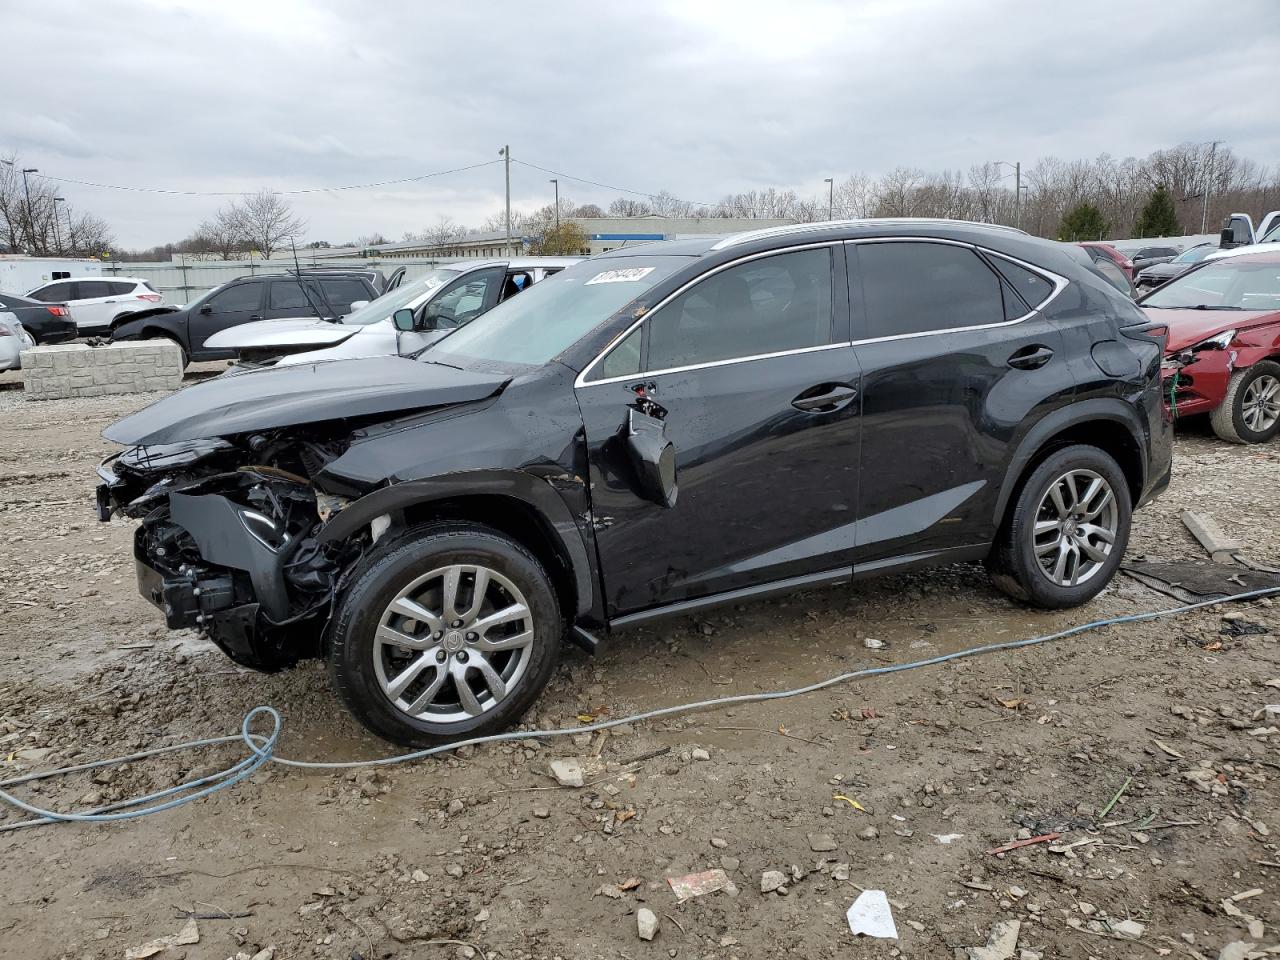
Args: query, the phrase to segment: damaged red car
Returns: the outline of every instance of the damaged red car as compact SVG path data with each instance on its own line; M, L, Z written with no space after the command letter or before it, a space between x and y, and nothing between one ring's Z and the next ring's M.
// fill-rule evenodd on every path
M1280 252L1267 252L1209 261L1180 276L1138 302L1152 320L1169 328L1163 375L1165 394L1178 417L1207 414L1217 436L1234 443L1261 443L1280 434Z

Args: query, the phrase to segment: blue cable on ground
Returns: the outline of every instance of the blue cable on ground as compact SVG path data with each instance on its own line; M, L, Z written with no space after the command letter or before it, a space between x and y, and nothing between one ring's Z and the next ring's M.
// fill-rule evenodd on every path
M292 760L274 755L283 723L278 711L270 706L256 706L245 715L239 735L195 740L104 760L41 772L0 781L0 800L35 817L0 826L0 833L55 822L110 822L139 818L175 808L233 786L270 762L298 769L338 770L403 763L421 759L464 746L590 733L610 728L671 715L726 706L796 697L860 678L878 676L947 663L951 661L1052 642L1112 625L1149 621L1226 603L1280 594L1280 587L1250 591L1160 610L1093 621L1048 635L977 646L925 659L846 672L815 683L788 690L729 696L660 708L625 717L567 728L532 731L514 731L469 739L391 757L360 761L326 762ZM76 813L50 811L19 799L5 788L175 752L237 742L245 743L250 754L222 771L149 794ZM251 728L259 717L269 718L271 725L267 733L255 733Z

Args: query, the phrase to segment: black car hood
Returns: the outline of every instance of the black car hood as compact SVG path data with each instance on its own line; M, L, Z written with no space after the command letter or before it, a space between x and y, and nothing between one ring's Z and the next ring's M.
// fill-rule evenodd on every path
M499 392L509 378L504 375L477 373L396 356L384 356L231 372L181 390L109 426L102 435L108 440L127 445L167 444L340 419L398 414L480 400Z

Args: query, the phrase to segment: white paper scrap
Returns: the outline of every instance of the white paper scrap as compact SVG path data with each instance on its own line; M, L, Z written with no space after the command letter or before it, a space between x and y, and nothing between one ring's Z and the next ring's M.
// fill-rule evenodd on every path
M847 918L851 931L856 935L860 934L883 939L898 939L898 934L886 893L881 890L864 890L847 910Z

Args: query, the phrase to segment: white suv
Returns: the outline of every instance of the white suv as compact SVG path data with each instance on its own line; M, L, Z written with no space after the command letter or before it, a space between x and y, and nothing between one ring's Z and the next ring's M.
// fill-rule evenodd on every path
M113 321L127 314L163 303L163 296L144 279L126 277L89 277L60 279L37 287L26 295L41 302L67 304L81 336L108 332Z

